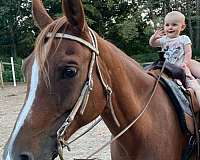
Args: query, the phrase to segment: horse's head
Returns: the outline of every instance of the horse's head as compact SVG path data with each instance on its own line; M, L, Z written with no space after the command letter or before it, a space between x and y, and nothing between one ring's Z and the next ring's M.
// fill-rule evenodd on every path
M98 50L94 43L96 43L95 34L88 28L84 17L84 13L81 0L63 0L62 4L64 15L63 17L55 21L50 18L46 12L40 0L33 0L33 12L34 18L41 31L37 39L34 51L27 59L24 66L24 69L28 84L26 97L24 105L19 115L12 133L4 151L4 160L50 160L55 158L58 154L58 146L60 138L64 138L66 140L79 128L95 119L98 115L102 113L106 104L106 99L103 93L103 85L100 77L97 73L98 67L96 64L96 57L98 54ZM67 118L67 126L63 125L65 121ZM93 100L98 98L98 101Z

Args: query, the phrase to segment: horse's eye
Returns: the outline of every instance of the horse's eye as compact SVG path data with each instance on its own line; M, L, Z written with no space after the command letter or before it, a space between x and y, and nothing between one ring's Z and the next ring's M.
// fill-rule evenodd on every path
M67 67L65 68L64 68L61 74L61 78L63 79L72 78L75 76L76 76L77 72L77 69L74 67Z

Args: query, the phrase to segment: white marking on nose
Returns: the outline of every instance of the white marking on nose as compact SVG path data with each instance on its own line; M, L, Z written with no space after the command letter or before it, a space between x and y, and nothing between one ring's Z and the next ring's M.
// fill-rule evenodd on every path
M11 160L9 150L6 158L6 160Z
M30 86L29 94L26 102L19 116L18 117L17 121L15 125L15 127L13 131L8 145L8 149L7 153L6 160L12 160L12 152L13 144L21 128L24 124L24 122L28 115L30 111L35 98L36 93L38 84L39 76L39 71L38 66L36 60L34 60L34 63L32 67L31 81Z

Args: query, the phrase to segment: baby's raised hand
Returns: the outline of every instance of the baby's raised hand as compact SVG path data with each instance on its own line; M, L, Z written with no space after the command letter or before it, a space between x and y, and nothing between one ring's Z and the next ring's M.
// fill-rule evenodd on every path
M163 29L157 29L154 33L153 37L155 40L160 38L165 35L165 33Z

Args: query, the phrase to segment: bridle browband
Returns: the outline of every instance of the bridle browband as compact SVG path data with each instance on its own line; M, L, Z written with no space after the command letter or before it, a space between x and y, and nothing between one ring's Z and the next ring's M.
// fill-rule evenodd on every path
M95 63L96 62L97 69L102 85L106 92L108 103L110 106L111 112L115 122L116 122L117 126L120 126L119 122L116 117L112 104L112 90L111 88L104 80L101 73L98 61L99 50L98 49L97 40L93 30L89 29L89 34L91 38L92 42L92 44L83 39L79 38L79 37L63 33L47 33L46 37L49 38L62 38L72 40L81 43L92 51L92 55L89 67L87 78L81 92L79 97L76 102L71 112L57 132L58 152L59 156L61 160L64 160L63 155L63 148L67 146L68 148L68 142L64 140L65 136L65 133L67 129L70 125L74 119L79 109L82 116L84 112L87 105L88 100L91 90L92 92L93 86L93 80L92 76L93 70Z
M76 41L82 44L90 49L98 55L99 55L99 53L98 48L97 48L90 43L86 41L85 40L75 36L63 33L48 33L46 37L50 38L51 37L60 38L69 39L75 41Z
M93 84L92 73L94 66L94 65L96 61L97 71L102 85L106 92L108 104L109 104L111 112L112 115L114 120L118 127L120 126L119 122L115 114L112 104L112 90L109 85L105 82L102 76L100 68L98 62L98 58L99 52L96 37L92 29L89 29L89 33L92 41L92 44L78 37L63 33L48 33L47 36L49 38L53 37L57 38L61 38L68 39L78 42L82 44L88 48L91 49L92 53L92 57L90 62L87 79L79 97L74 106L71 112L60 128L59 128L57 132L58 152L59 156L61 160L64 160L63 155L63 148L67 146L69 149L68 144L68 143L69 142L65 141L64 136L65 132L70 125L74 119L79 109L82 116L84 112L87 104L90 93L91 92L93 88ZM153 88L152 94L150 95L149 99L145 105L144 106L142 110L134 120L126 127L111 140L103 145L103 146L93 153L86 158L87 159L88 159L110 144L126 132L129 128L135 124L138 119L141 118L147 109L154 95L160 80L161 75L163 72L165 65L165 63L164 63L160 73Z

